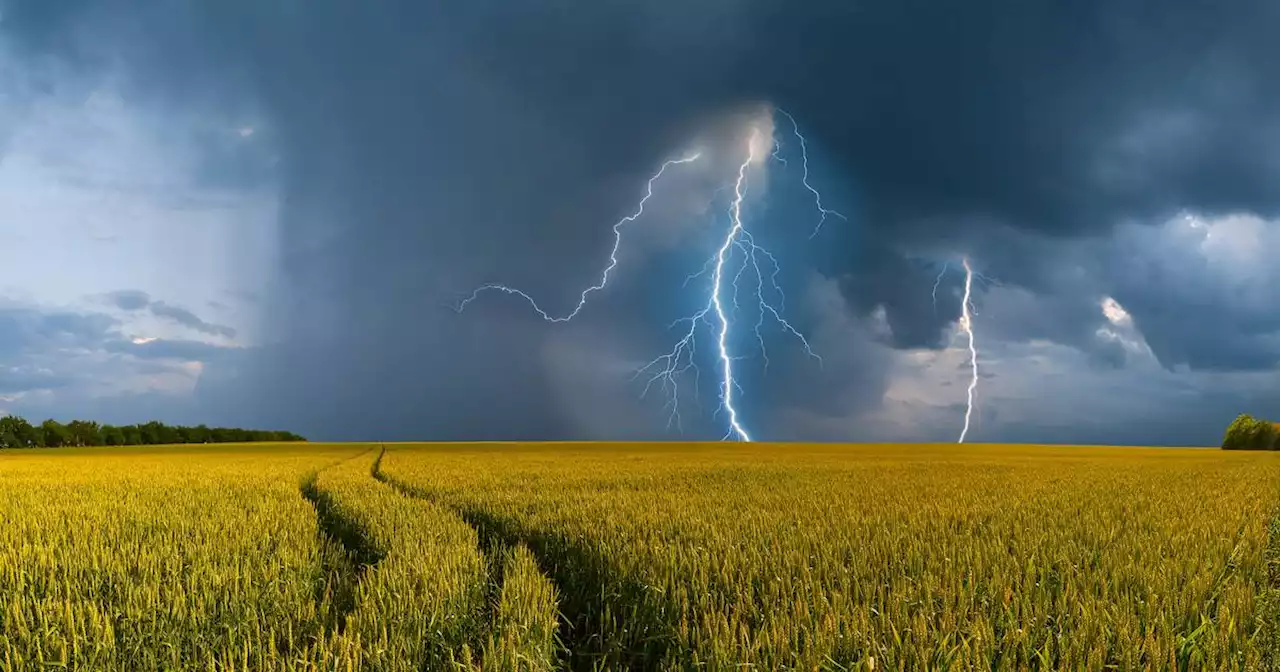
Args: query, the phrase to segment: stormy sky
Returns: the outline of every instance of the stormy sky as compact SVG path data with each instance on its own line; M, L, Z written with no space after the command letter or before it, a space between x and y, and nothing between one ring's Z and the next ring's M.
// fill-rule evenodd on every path
M753 438L784 441L954 441L963 422L969 353L958 331L965 256L984 277L972 285L981 378L969 441L1212 445L1239 411L1280 419L1280 247L1280 6L1268 0L1078 0L1074 2L877 0L592 2L483 0L455 2L0 0L0 410L37 418L196 422L290 429L320 439L718 439L728 420L718 403L714 329L705 327L676 401L635 372L681 339L680 319L706 307L708 275L689 281L722 241L747 128L763 128L785 160L751 164L743 225L777 257L786 316L822 359L808 357L796 339L766 322L767 368L745 306L728 341L738 373L737 407ZM634 210L656 168L699 148L705 155L656 181L645 215L627 224L611 281L571 323L547 324L519 298L490 292L458 314L452 308L476 286L495 281L524 289L551 313L567 313L608 262L614 223ZM798 140L777 107L793 115L806 139L810 184L847 219L829 218L811 239L819 215L803 182Z

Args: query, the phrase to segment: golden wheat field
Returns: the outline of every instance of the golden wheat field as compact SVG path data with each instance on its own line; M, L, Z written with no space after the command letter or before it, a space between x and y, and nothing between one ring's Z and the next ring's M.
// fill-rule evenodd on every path
M265 444L113 450L61 449L0 452L0 670L944 670L1266 670L1278 664L1280 456L1270 453L1185 449L941 445L541 444Z

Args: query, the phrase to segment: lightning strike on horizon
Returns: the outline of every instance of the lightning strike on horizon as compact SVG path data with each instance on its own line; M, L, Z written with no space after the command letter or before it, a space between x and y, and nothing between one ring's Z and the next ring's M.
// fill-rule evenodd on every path
M755 157L754 141L758 136L758 130L753 129L748 145L748 156L739 167L731 208L732 224L718 252L713 277L711 300L719 321L718 348L722 367L721 402L727 412L731 431L744 441L751 441L750 437L738 420L738 412L733 404L732 395L736 384L732 371L732 359L728 353L727 339L729 331L729 322L722 304L721 293L724 267L729 250L734 245L743 229L741 214L742 203L745 195L744 185L747 167Z
M734 362L745 358L731 353L733 318L743 309L738 297L743 290L743 275L754 278L748 282L759 310L753 328L766 371L769 363L763 331L766 314L784 331L797 339L807 355L822 365L822 359L811 347L806 337L783 316L786 298L777 278L781 270L777 257L758 244L743 222L743 206L746 195L749 167L761 155L756 149L762 131L754 126L747 142L747 157L739 166L733 185L733 198L728 208L729 226L715 253L708 258L701 270L685 277L682 289L694 280L710 274L710 287L705 303L694 314L674 320L668 327L687 326L671 349L636 370L631 379L647 375L640 397L645 397L656 384L667 395L668 427L675 425L683 432L678 381L687 373L693 374L695 391L699 388L701 375L696 358L697 339L701 326L709 327L714 333L720 374L718 383L720 403L715 414L726 412L729 425L723 439L752 440L735 402L735 393L744 391L734 374ZM486 291L499 291L524 298L546 322L568 322L582 311L590 294L605 288L618 261L622 226L639 218L653 192L654 184L670 166L697 161L702 152L696 152L688 156L668 161L648 180L646 192L635 212L614 224L614 244L599 282L581 292L578 304L567 314L557 317L545 311L524 291L500 284L487 284L478 288L457 306L458 313ZM813 194L823 222L829 214L847 220L843 214L823 207L820 193L808 183L807 152L804 139L794 119L784 111L777 110L787 115L799 140L804 163L803 184ZM775 141L769 156L786 166L780 145ZM727 268L740 257L741 266L730 277ZM734 288L730 297L725 296L727 283Z
M554 317L547 312L526 292L506 285L494 283L483 285L474 290L471 295L459 303L455 310L460 313L481 294L488 291L497 291L521 297L546 321L555 323L570 321L580 313L586 305L588 295L594 292L603 290L607 284L611 273L618 264L617 255L621 244L622 236L621 230L624 225L633 222L643 215L646 202L653 196L653 184L672 166L692 163L700 158L701 150L678 159L667 160L647 182L645 195L639 202L635 212L622 218L613 225L614 243L609 255L609 262L604 269L598 283L581 291L579 303L568 313L560 317Z
M728 343L732 323L724 298L725 270L735 250L741 253L742 263L730 282L733 286L732 303L735 314L740 308L741 278L748 269L752 269L759 312L753 329L767 370L769 362L762 330L766 313L787 333L799 340L807 355L822 365L822 358L813 351L806 337L783 317L785 294L776 280L781 268L777 258L765 248L757 244L742 220L742 207L746 194L747 169L756 159L756 144L760 131L754 127L747 143L747 157L739 166L734 188L734 196L729 208L730 226L717 252L708 259L700 272L687 276L682 287L710 271L712 275L710 295L706 304L691 316L680 319L670 325L687 324L688 328L669 352L656 358L637 370L636 376L650 372L642 397L657 383L668 393L668 407L672 410L667 424L681 426L677 377L692 370L697 381L700 372L693 358L696 348L696 337L699 324L715 328L721 374L719 411L726 411L729 427L723 439L752 440L741 420L733 398L734 391L743 391L733 374L733 361L742 358L730 355ZM766 274L761 264L762 257L772 270L767 276L772 293L777 296L777 306L765 297ZM782 160L775 143L773 158ZM709 317L714 312L714 322Z
M817 236L829 215L835 216L847 221L847 217L838 211L826 208L822 204L820 192L809 183L809 172L806 139L801 133L797 122L791 114L780 108L774 107L776 111L787 117L791 123L793 133L799 141L802 160L802 182L805 188L813 194L817 209L822 216L809 237L811 240Z
M963 444L971 427L972 414L975 404L976 392L979 380L978 353L973 326L973 316L977 314L973 299L973 283L975 279L994 286L1001 286L1000 282L973 270L969 257L963 256L960 264L964 272L965 278L961 303L961 314L957 321L957 329L966 335L971 372L970 381L966 392L967 400L963 426L957 442ZM932 289L932 296L936 313L937 291L943 278L950 268L950 262L944 262L942 269L936 277Z
M957 443L963 443L970 428L971 416L974 403L974 398L979 379L978 364L978 354L975 344L972 320L973 309L972 302L972 283L974 275L967 256L961 261L965 272L964 294L962 300L962 313L958 324L960 328L967 336L971 367L971 377L967 390L967 402L963 428Z

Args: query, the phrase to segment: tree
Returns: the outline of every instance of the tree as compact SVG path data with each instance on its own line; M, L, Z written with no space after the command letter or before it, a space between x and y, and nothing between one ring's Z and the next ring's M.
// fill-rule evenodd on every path
M160 422L155 422L155 434L157 439L156 443L165 445L183 443L182 438L176 427L170 426Z
M141 424L118 426L108 425L86 420L74 420L64 424L49 418L36 427L19 416L0 416L0 449L13 448L78 446L118 446L192 443L269 441L280 442L306 442L305 437L286 431L252 430L241 428L211 428L205 425L191 426L173 426L157 421Z
M71 445L80 446L93 446L102 445L101 427L97 423L92 421L78 420L73 420L65 426L68 434Z
M19 442L16 431L16 426L18 422L26 422L15 416L5 416L0 419L0 447L7 448L27 447Z
M119 427L108 425L104 425L101 429L100 435L102 439L102 445L111 446L121 446L126 445L124 434Z
M1229 450L1275 450L1280 449L1280 431L1273 422L1257 419L1248 414L1240 414L1231 424L1225 433L1222 448Z
M13 433L19 447L27 448L36 447L41 445L39 429L31 424L27 420L14 416L12 425Z
M138 442L142 445L154 445L162 443L160 431L160 423L153 420L138 426L139 434L140 438Z
M142 434L138 425L126 425L119 428L123 439L122 445L143 445L143 440Z
M47 419L40 425L40 436L42 440L41 445L49 447L60 447L69 445L71 441L71 435L65 426L53 419Z

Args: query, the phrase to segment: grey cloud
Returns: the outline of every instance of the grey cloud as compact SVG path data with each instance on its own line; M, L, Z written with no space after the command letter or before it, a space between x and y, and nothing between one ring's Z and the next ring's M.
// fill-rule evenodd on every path
M61 311L48 312L26 307L0 307L0 358L15 356L27 350L36 349L40 350L93 348L118 326L118 321L106 315L90 313L85 314Z
M243 348L229 348L196 341L159 339L140 343L118 340L105 342L103 348L109 352L132 355L141 359L170 359L205 362L218 360L243 351Z
M159 301L150 304L149 309L154 315L171 320L181 325L202 333L230 338L234 337L237 332L233 328L204 321L189 310Z
M42 369L29 367L0 367L0 395L10 395L42 390L54 390L67 387L73 383L74 379L70 375L59 374L47 369Z
M769 370L755 382L757 400L751 405L760 415L771 416L768 434L787 435L778 428L779 418L789 410L799 409L816 416L835 417L866 414L879 408L889 381L890 357L864 322L859 321L842 300L839 280L811 276L794 302L801 313L811 319L810 342L820 361L793 347L795 343L779 342L789 347L773 349ZM784 409L775 413L769 409Z
M108 303L122 310L129 311L134 311L141 310L148 307L151 302L151 298L149 294L145 292L137 290L120 290L108 293L105 297Z
M65 389L54 395L35 395L23 397L12 402L0 404L3 410L31 419L54 418L64 422L76 419L90 419L109 424L131 424L157 420L173 424L197 425L202 423L212 425L234 425L235 417L226 415L199 399L160 392L128 392L106 396L72 392Z
M1206 213L1280 213L1277 81L1280 45L1270 33L1280 6L1260 0L1163 3L1089 1L1051 5L1004 0L949 5L921 0L633 4L390 3L371 9L335 2L96 5L28 1L8 12L5 26L21 46L93 70L93 52L114 53L136 77L137 95L172 106L206 88L260 110L272 132L261 139L281 156L280 283L263 294L280 348L233 383L260 411L308 433L339 437L566 437L579 425L553 390L591 380L581 368L547 371L572 353L540 358L553 332L512 302L497 300L460 316L436 308L455 292L489 280L517 282L538 296L568 296L597 270L609 243L607 231L653 166L677 150L694 121L761 99L782 104L804 125L827 203L849 212L851 223L828 227L817 243L781 250L790 267L836 277L857 321L882 308L896 349L935 348L958 312L955 275L944 278L935 312L930 293L938 261L965 252L1023 297L1016 312L983 314L992 339L1054 341L1118 366L1112 346L1096 343L1099 296L1112 294L1129 309L1161 362L1210 368L1248 351L1238 366L1269 366L1271 327L1253 305L1201 311L1205 328L1191 333L1181 316L1201 304L1178 285L1144 281L1130 273L1115 228L1125 222L1152 223L1184 208ZM585 319L628 334L598 345L598 361L629 361L670 341L661 326L689 310L692 299L672 287L706 257L681 245L670 261L656 261L600 298ZM873 408L887 387L875 357L892 357L870 336L849 345L848 370L870 369L865 379L810 376L780 363L777 378L753 380L763 406L795 398L789 417L835 418L827 400L849 394L851 407ZM262 177L256 158L210 149L212 182ZM806 202L778 197L775 216L758 227L776 233L813 215ZM1222 316L1241 336L1214 335L1207 326ZM800 277L783 277L793 293L804 284Z
M230 327L208 322L187 309L164 302L153 300L148 293L137 290L120 290L108 293L104 297L108 304L125 311L134 312L146 309L155 316L166 319L204 334L232 338L236 337L236 330Z
M134 422L153 418L173 421L196 418L207 423L211 418L232 419L242 406L234 395L219 396L217 392L202 391L198 398L166 390L139 392L138 386L153 377L190 377L194 372L183 368L185 362L200 361L215 380L248 357L243 349L226 348L190 341L156 341L135 344L125 339L118 319L101 313L53 310L37 305L0 305L0 398L0 409L34 417L88 417L100 420Z

